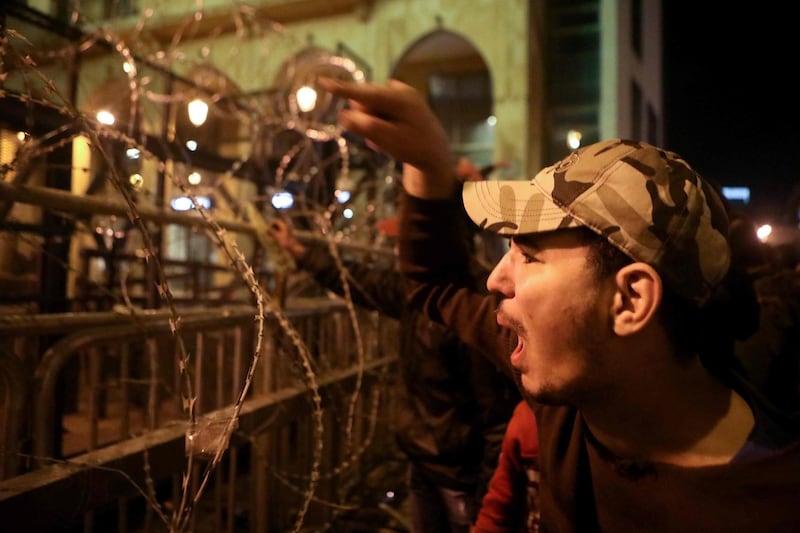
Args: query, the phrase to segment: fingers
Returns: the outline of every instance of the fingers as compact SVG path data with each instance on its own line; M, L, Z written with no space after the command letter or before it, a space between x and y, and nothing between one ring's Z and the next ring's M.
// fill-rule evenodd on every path
M355 100L365 105L376 104L382 101L384 97L383 92L380 85L369 83L363 83L349 82L325 77L321 77L317 80L320 86L337 96Z
M339 117L339 122L341 126L350 131L357 134L368 138L379 145L381 145L381 141L386 139L386 132L394 128L393 123L368 112L354 109L345 109L340 112Z
M384 84L360 83L335 80L328 78L318 78L319 86L339 97L349 99L350 107L339 112L338 122L343 128L366 139L371 147L376 146L390 157L408 164L426 173L436 174L440 173L449 174L449 141L440 123L419 92L410 86L398 80L390 80Z
M408 101L418 96L416 90L404 83L397 80L390 80L385 84L378 84L350 82L322 77L317 80L320 86L337 96L350 100L350 108L389 118L400 116Z
M386 82L389 86L399 90L410 91L414 92L414 89L409 85L399 80L391 78Z
M267 229L271 235L277 238L283 238L288 237L290 232L288 224L283 220L279 218L274 218L270 223L267 228Z

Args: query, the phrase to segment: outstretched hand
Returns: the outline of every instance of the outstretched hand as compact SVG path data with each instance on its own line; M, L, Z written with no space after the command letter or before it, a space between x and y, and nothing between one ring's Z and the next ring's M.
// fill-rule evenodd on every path
M423 181L424 189L435 194L419 194L423 196L447 196L456 184L453 169L453 162L447 136L441 124L418 91L406 84L396 80L390 80L384 84L359 83L321 78L317 81L324 88L337 96L349 99L350 107L341 111L339 115L339 123L343 128L365 138L372 146L418 171L415 177Z
M306 249L294 236L289 225L284 220L276 218L271 221L267 229L269 233L275 240L280 247L288 252L293 258L298 259L306 253Z

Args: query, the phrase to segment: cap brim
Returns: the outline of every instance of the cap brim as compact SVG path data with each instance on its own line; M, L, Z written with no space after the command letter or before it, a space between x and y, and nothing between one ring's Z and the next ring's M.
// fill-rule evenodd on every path
M462 197L465 210L474 223L483 229L504 235L517 235L550 231L563 228L581 226L580 222L552 201L551 197L544 192L532 181L512 181L489 180L485 181L470 181L463 184Z

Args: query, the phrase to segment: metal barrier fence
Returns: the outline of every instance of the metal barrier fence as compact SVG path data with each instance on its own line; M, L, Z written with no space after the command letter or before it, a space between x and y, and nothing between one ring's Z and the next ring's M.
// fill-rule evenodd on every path
M109 313L0 318L0 435L3 454L0 487L0 525L3 531L181 531L299 531L322 527L347 507L348 491L362 482L366 469L391 447L391 370L396 359L396 322L355 309L363 351L359 351L349 309L340 301L318 298L291 303L283 314L299 337L308 358L304 366L297 345L274 317L268 318L259 362L230 440L230 447L217 465L211 457L221 437L211 431L227 425L245 380L255 347L255 308L237 307L182 312L179 333L188 354L186 373L191 381L198 424L191 428L185 412L177 344L171 319L162 312L144 312L135 318ZM73 330L48 348L30 376L31 355L23 353L38 337ZM70 385L77 399L74 410L64 409L63 399ZM193 508L185 522L175 524L175 509ZM206 485L201 481L208 465L215 465Z

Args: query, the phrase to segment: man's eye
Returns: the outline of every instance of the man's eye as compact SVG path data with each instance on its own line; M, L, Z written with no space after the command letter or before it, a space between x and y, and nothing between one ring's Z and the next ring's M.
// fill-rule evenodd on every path
M528 264L538 261L532 255L523 252L521 255L522 255L523 261L524 264Z

